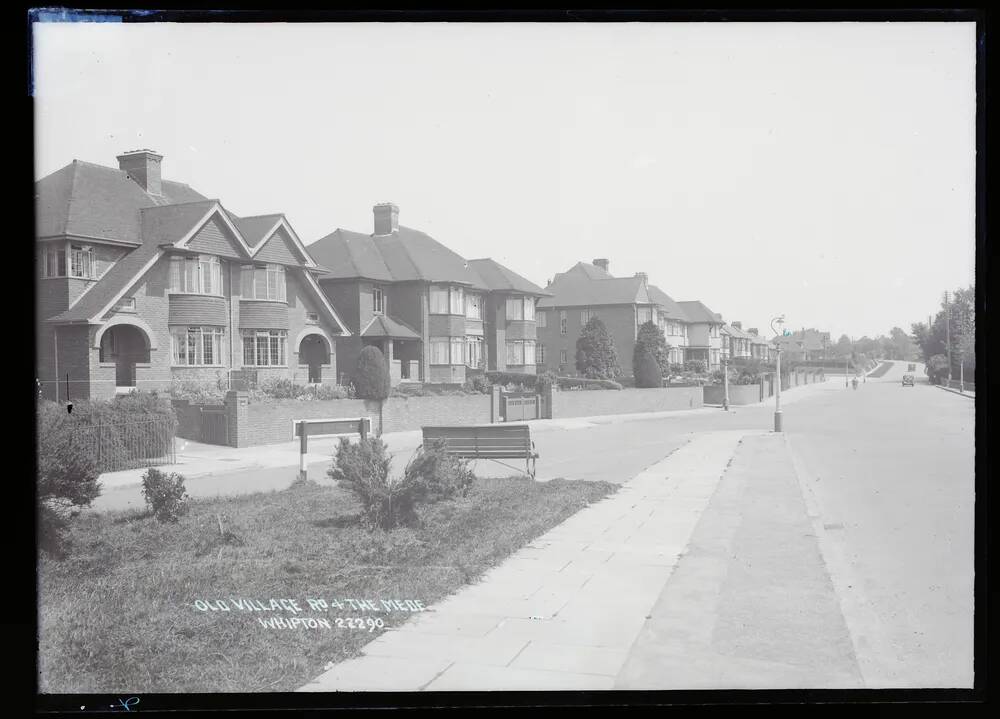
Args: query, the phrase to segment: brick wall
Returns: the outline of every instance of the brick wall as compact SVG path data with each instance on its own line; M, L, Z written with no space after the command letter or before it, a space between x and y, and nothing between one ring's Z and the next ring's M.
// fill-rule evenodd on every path
M357 399L300 402L295 400L249 403L241 407L238 400L246 400L243 393L227 393L226 403L232 443L240 447L289 442L294 439L292 432L292 420L304 419L370 417L373 431L379 431L379 410L377 402ZM452 425L485 424L491 422L491 399L489 395L451 396L392 398L386 400L383 410L384 432L409 431L432 425Z
M632 376L632 357L634 349L637 329L634 305L575 307L562 309L550 308L544 310L547 314L545 328L536 327L537 341L545 346L545 358L544 367L565 376L576 376L576 342L585 323L582 320L582 310L588 310L600 318L607 328L613 339L620 366L625 376ZM560 334L560 314L565 310L567 321L567 334ZM567 360L564 366L560 364L560 350L566 350Z
M704 403L703 387L689 387L673 388L640 389L557 391L552 393L551 405L553 418L563 418L612 414L622 414L702 408Z
M743 405L756 403L762 400L761 387L756 383L751 385L743 385L729 384L729 404L734 405ZM724 385L707 385L703 386L705 404L722 404L724 397Z

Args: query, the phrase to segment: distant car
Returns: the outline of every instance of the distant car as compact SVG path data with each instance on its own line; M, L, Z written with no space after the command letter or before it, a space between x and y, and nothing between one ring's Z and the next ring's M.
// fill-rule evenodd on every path
M902 379L902 386L914 386L914 379L913 375L909 374L905 374Z
M916 367L915 364L911 363L909 364L908 365L908 371L911 372L915 371Z

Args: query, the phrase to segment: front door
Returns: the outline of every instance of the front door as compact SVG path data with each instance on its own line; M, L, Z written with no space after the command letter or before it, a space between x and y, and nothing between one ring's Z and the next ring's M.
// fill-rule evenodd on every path
M116 365L116 386L121 387L131 387L135 386L135 358L127 354L118 354L115 359Z

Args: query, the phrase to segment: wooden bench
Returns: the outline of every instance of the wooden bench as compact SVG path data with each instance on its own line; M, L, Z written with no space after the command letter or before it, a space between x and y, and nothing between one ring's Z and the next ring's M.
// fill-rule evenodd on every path
M539 455L534 449L534 443L530 440L529 426L525 424L501 424L497 425L423 427L423 445L426 450L437 440L445 440L445 446L448 453L462 458L491 460L509 466L498 460L505 459L525 459L525 473L533 479L535 478L535 462Z

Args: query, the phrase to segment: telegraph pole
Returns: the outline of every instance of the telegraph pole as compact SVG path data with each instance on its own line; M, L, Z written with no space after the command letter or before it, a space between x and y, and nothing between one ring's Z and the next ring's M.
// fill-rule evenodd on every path
M771 320L771 329L775 332L776 360L776 367L777 383L775 397L774 432L782 432L782 415L780 403L780 397L782 380L781 375L780 361L781 355L781 345L777 338L783 335L785 329L778 330L774 330L774 325L777 323L780 327L784 322L784 314Z

